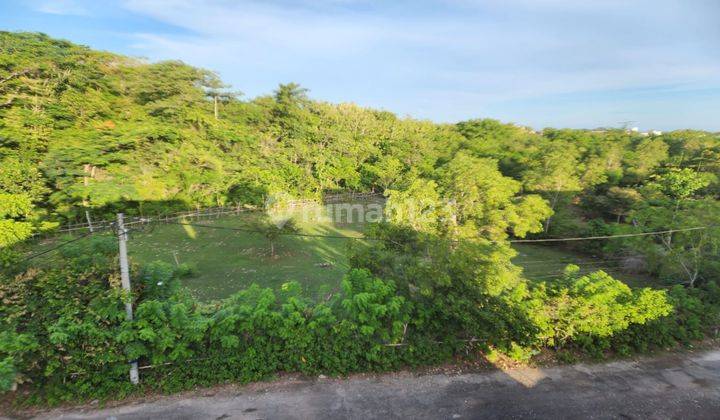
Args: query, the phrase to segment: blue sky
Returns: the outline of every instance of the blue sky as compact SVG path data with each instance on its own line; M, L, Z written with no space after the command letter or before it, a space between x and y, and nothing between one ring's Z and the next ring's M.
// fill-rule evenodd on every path
M720 132L720 0L447 0L443 1L295 0L238 1L224 0L126 0L112 1L44 0L12 1L0 0L0 29L40 31L92 47L155 60L176 59L216 71L227 82L250 97L271 92L279 83L295 81L310 89L313 98L335 102L351 102L415 117L445 122L488 116L537 128L618 126L627 121L643 129L698 128Z

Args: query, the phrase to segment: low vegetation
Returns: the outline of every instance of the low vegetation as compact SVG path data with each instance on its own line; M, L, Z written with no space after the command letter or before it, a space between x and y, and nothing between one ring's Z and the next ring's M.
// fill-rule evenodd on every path
M254 283L264 287L278 289L286 282L297 281L306 295L313 298L321 298L338 289L343 275L348 269L346 252L351 239L342 239L362 236L362 224L333 223L314 220L294 223L294 229L270 233L279 233L271 242L260 227L267 227L268 220L258 220L257 213L244 213L220 218L186 222L214 227L208 228L170 224L157 225L147 232L136 232L131 234L129 248L131 261L141 265L161 261L177 266L185 264L195 268L193 275L183 279L182 284L190 289L193 295L202 301L225 298L233 293ZM319 236L294 236L285 234L296 230L300 233ZM224 228L248 230L233 231Z
M299 284L291 281L276 289L250 286L217 303L201 304L179 285L188 269L158 262L135 268L133 273L135 320L125 321L124 296L120 291L114 238L99 236L61 248L61 262L45 269L30 268L0 282L2 331L0 337L0 382L5 390L21 387L16 397L25 403L76 401L81 398L115 398L146 390L173 391L228 381L254 381L280 371L333 374L383 370L441 362L466 351L503 352L521 361L546 348L571 356L579 352L601 357L609 351L625 354L701 339L718 320L720 291L713 283L690 289L678 285L670 290L632 289L601 271L581 276L572 265L560 279L547 282L527 282L509 260L513 253L504 245L470 242L449 246L446 240L383 224L375 229L376 238L395 238L364 247L351 255L352 267L344 276L340 290L318 301L304 295ZM143 368L141 386L133 387L128 380L128 360L138 360Z

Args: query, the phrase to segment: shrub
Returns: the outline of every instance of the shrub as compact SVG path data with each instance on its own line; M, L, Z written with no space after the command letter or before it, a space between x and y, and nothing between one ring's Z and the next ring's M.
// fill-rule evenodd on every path
M672 307L665 292L649 289L633 290L625 284L600 271L582 276L577 275L579 268L575 266L567 266L564 279L549 285L543 282L535 290L535 298L541 302L532 309L532 316L540 331L537 338L541 343L559 349L570 343L577 344L596 355L607 348L606 339L634 325L642 325L670 314Z
M299 283L286 283L279 291L251 286L222 301L203 305L194 300L178 283L185 270L160 262L132 268L135 319L127 322L117 273L112 238L89 241L84 245L68 246L63 261L51 268L27 270L16 275L3 274L0 283L0 389L9 390L19 385L33 391L29 402L58 402L72 399L118 397L147 389L172 391L229 381L254 381L282 371L335 374L365 371L379 371L438 362L468 351L472 342L477 348L501 352L517 360L526 360L545 346L559 349L561 358L583 352L599 356L610 350L623 354L702 338L708 328L719 323L720 289L712 282L702 289L675 288L667 292L647 289L632 289L601 271L579 277L576 267L569 267L559 282L529 284L509 262L512 252L502 245L483 243L456 244L417 237L409 242L365 248L353 257L354 266L342 280L342 292L318 303L303 297ZM128 382L128 362L135 360L143 366L140 389Z

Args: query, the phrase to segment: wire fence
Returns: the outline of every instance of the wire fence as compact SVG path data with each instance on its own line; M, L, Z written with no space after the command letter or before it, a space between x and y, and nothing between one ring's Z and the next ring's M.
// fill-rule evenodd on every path
M278 232L276 239L269 239L264 231L255 228L246 218L234 219L220 218L226 215L238 215L252 211L248 209L233 209L222 211L208 211L128 221L126 227L131 233L130 247L132 260L142 264L160 260L177 266L188 264L200 274L185 281L203 300L213 300L227 296L255 282L267 287L276 287L287 281L298 280L315 299L330 291L330 287L314 287L321 283L336 284L348 267L346 248L337 241L361 242L365 245L375 242L385 242L401 246L404 241L399 238L372 237L346 228L335 230L328 228L306 231ZM513 264L522 267L526 278L542 281L562 277L568 264L578 265L581 276L601 270L619 279L638 277L636 284L645 284L648 277L623 263L635 256L588 256L564 251L565 255L552 256L540 255L517 256L512 260ZM94 235L117 233L113 222L105 230L83 231L76 237L60 242L57 238L35 248L35 253L26 256L19 263L35 262L40 257L46 259L62 248ZM683 229L588 237L587 240L608 240L625 238L632 236L662 235L668 232L691 232L712 227L692 227ZM521 241L520 245L546 242L542 239ZM44 265L51 266L62 262L54 257ZM575 241L581 238L554 238L556 243L562 240Z
M391 237L374 237L347 225L341 226L307 227L291 231L279 231L269 237L268 232L256 227L252 217L233 217L261 213L264 209L237 205L198 209L148 217L127 217L124 225L135 237L130 240L131 258L142 264L160 260L179 266L186 263L194 264L201 275L196 279L189 280L199 290L207 288L211 291L202 294L215 298L232 289L238 290L258 279L268 278L281 285L280 281L298 280L305 283L312 283L314 275L327 281L331 276L338 280L348 264L346 250L334 240L369 243L380 242L403 246L404 239ZM635 256L602 256L572 255L568 256L531 258L516 257L512 263L523 267L527 278L541 280L563 277L565 265L572 264L579 266L583 275L600 269L614 276L632 274L634 269L627 262ZM45 237L37 236L34 246L28 248L36 252L25 256L19 263L32 261L94 234L116 232L116 221L104 220L90 224L74 224ZM557 238L482 240L488 242L519 244L559 244L566 242L607 240L664 235L671 233L700 231L718 226L691 226L685 228L611 235ZM345 193L326 196L324 204L344 203L361 200L372 200L383 196L376 193ZM296 208L319 203L311 200L290 200L283 204ZM449 242L462 242L468 239L445 239ZM66 241L61 235L71 237Z
M251 212L259 212L265 210L261 207L239 204L229 206L221 206L209 207L170 213L141 216L127 216L125 226L154 223L171 223L180 220L203 220ZM89 222L78 222L62 224L60 228L45 232L36 233L33 237L38 238L43 238L84 231L100 231L112 229L115 222L115 218L93 220ZM356 200L364 200L384 197L382 193L368 192L348 192L327 195L322 199L323 204L341 203ZM286 201L285 205L290 208L295 208L318 203L318 201L309 199L295 199Z
M125 226L135 235L130 242L130 250L146 254L145 259L157 257L177 266L189 261L201 262L201 277L188 279L185 286L193 290L193 294L204 302L226 297L250 285L255 279L269 278L270 282L261 285L279 290L279 285L290 280L305 280L314 277L330 285L324 288L315 284L303 285L306 295L316 300L337 293L340 278L347 267L341 264L341 257L328 251L329 246L321 241L340 239L349 240L402 242L398 239L369 237L364 235L298 232L284 232L277 235L289 241L317 241L291 243L315 249L316 253L300 252L285 259L274 259L259 253L258 243L268 242L261 230L238 226L239 220L218 220L225 216L237 216L258 211L256 209L235 206L195 210L160 216L128 218ZM572 255L562 258L541 258L533 257L514 259L512 263L525 269L524 277L539 282L562 278L568 263L580 267L576 274L583 276L601 270L621 281L628 273L620 266L627 256L599 257ZM73 238L55 243L51 247L27 256L21 262L36 262L41 257L48 266L64 263L58 250L97 235L117 233L117 224L110 220L93 225L92 232L87 225L71 228L63 233L78 235ZM718 226L694 226L679 229L601 236L560 238L510 241L524 244L586 240L609 240L640 236L662 235L675 232L694 232ZM142 371L162 370L185 364L228 360L228 358L203 357L197 357L154 364L147 361L138 368ZM202 240L191 238L187 228L197 228L211 234ZM381 343L386 348L404 349L408 342ZM71 379L88 374L82 371L67 374ZM162 226L159 231L144 230L144 227ZM657 283L652 288L667 288L671 286ZM475 337L458 341L476 342ZM108 367L129 365L119 362ZM308 278L298 277L298 273L304 273ZM337 198L337 203L348 198ZM255 265L250 268L248 261ZM360 199L357 195L350 199Z

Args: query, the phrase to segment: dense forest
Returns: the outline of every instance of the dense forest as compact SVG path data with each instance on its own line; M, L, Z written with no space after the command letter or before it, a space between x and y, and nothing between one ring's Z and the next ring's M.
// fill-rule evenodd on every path
M578 130L546 129L541 132L492 120L471 120L452 125L398 118L391 113L345 104L336 105L310 100L305 89L293 83L282 85L271 95L244 101L213 73L176 62L148 63L29 33L1 33L0 38L0 189L3 199L0 245L6 246L38 230L51 228L54 222L84 219L86 210L97 219L120 209L130 213L148 213L227 204L260 204L268 194L282 192L298 198L316 198L333 191L370 191L436 195L438 200L456 200L457 211L470 212L456 221L469 229L466 233L496 238L503 233L533 232L551 237L602 235L712 225L720 223L720 134L686 130L650 136L619 129ZM581 244L585 251L640 257L639 268L687 282L718 277L720 259L705 257L717 251L717 230L705 234L677 235L660 244L657 237L624 242ZM500 200L502 212L497 214L479 204ZM543 230L534 229L538 220L543 220Z
M90 396L115 389L125 371L112 364L130 357L160 363L211 353L224 360L181 373L203 384L230 379L252 380L278 370L340 372L383 369L442 360L471 342L526 358L539 348L627 351L700 338L717 319L719 294L714 284L720 272L720 134L690 130L646 134L618 128L536 130L487 118L442 125L348 104L332 104L310 99L307 90L294 83L282 84L271 94L247 100L212 73L174 60L155 63L98 51L38 34L0 32L0 262L11 271L0 284L2 327L0 331L0 379L5 369L7 386L43 376L67 398L67 373L96 367L100 373L71 391ZM367 232L379 239L373 246L351 251L352 270L344 280L342 300L318 304L253 288L236 295L211 314L179 291L158 291L148 286L159 279L171 285L179 274L160 266L135 268L147 287L138 292L138 322L123 324L118 295L103 286L117 282L112 253L99 241L92 244L96 258L83 257L86 251L68 247L68 265L42 272L20 264L28 238L68 222L111 217L117 210L142 215L221 205L260 205L270 193L318 200L330 192L381 192L388 198L388 220ZM663 232L609 240L565 242L558 245L621 262L625 270L652 274L672 290L632 290L603 272L580 277L571 265L556 283L530 284L512 262L508 238L565 238ZM79 357L113 340L123 344L83 365ZM80 295L76 303L53 298L47 306L39 305L41 298ZM96 332L88 324L118 325ZM402 343L402 347L378 347L378 342ZM209 372L224 372L225 377L208 378ZM67 278L83 279L68 287Z

